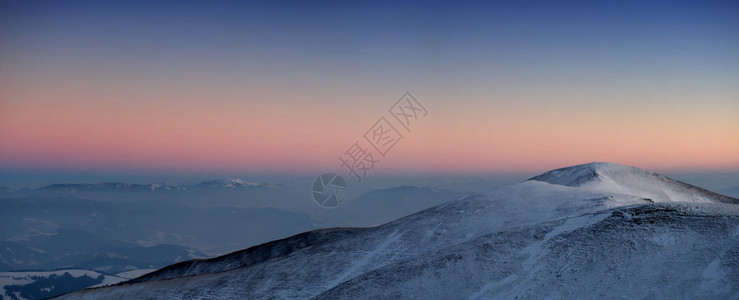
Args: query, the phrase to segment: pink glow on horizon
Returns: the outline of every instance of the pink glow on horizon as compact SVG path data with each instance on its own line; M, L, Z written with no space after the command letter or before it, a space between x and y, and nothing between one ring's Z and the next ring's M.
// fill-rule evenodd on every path
M363 128L359 122L351 122L343 127L333 125L334 119L288 112L279 108L268 108L253 114L246 114L225 110L211 110L203 108L140 112L135 113L90 111L80 107L72 108L54 107L44 110L38 107L31 107L26 111L19 109L3 123L23 130L4 130L0 135L4 145L0 151L3 165L17 167L68 167L81 166L101 170L136 169L259 171L317 171L339 168L337 158L355 140L360 139ZM409 134L378 166L378 171L465 172L537 170L593 161L609 161L649 168L730 169L739 167L739 139L732 139L733 132L712 128L705 131L691 133L685 128L676 128L672 131L631 132L599 126L589 132L577 131L575 123L524 123L501 119L484 123L461 120L453 121L440 117L437 121L432 119ZM216 114L219 119L207 119Z
M8 168L57 168L68 169L278 172L316 172L340 170L338 158L381 115L393 100L371 102L363 101L352 103L329 97L320 101L278 101L276 97L307 99L297 93L283 93L276 96L263 91L255 91L250 100L238 102L239 90L210 95L214 101L181 101L190 95L184 91L165 89L136 100L134 86L108 87L93 90L16 88L0 92L0 97L14 101L1 103L0 122L0 166ZM734 106L720 109L680 105L642 106L637 112L601 104L576 106L553 104L536 107L516 102L476 102L463 106L447 101L452 95L440 95L423 98L431 112L377 167L376 172L494 172L535 171L594 161L608 161L653 169L739 170L739 121L732 113Z

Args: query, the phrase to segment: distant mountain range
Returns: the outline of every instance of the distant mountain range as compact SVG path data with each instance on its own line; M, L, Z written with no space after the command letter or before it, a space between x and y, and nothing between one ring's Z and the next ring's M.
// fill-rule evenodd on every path
M382 189L370 191L343 205L338 207L331 213L342 217L345 224L352 226L376 226L396 219L448 201L464 195L463 193L449 190L427 187L405 186L400 186L386 189Z
M275 188L279 186L265 183L256 183L237 178L226 178L216 180L204 181L199 183L178 185L168 184L138 184L114 182L88 183L73 184L69 183L65 183L53 184L33 189L25 189L13 190L7 187L0 187L0 192L10 193L13 192L19 193L40 192L70 193L69 194L89 192L176 192L188 191L195 189L226 189L230 190L239 189L262 188Z
M289 188L279 184L261 183L253 182L237 178L214 179L193 184L140 184L116 182L86 183L58 183L37 188L7 189L0 189L0 198L49 197L72 197L102 202L132 202L148 200L163 200L195 207L273 207L283 209L293 209L297 207L311 205L309 201L288 201L301 195L305 197L305 189Z
M202 252L181 246L171 245L159 245L147 247L108 238L87 232L66 229L51 233L42 233L26 236L20 239L0 241L0 271L26 270L43 269L48 270L78 268L94 270L109 273L117 273L134 269L150 269L189 259L207 257Z
M174 244L196 249L217 252L265 242L278 237L284 237L307 230L318 228L321 224L305 214L272 208L251 207L247 208L225 207L194 207L163 200L143 200L122 202L96 201L71 197L29 197L0 199L0 240L23 242L25 236L35 236L41 234L57 234L63 230L73 230L85 232L113 240L144 246L150 246L162 244Z
M60 299L98 298L113 299L177 299L206 297L225 299L307 298L330 299L467 298L471 299L596 298L688 298L733 299L739 297L739 200L718 194L640 169L606 163L590 163L551 171L521 183L495 189L483 194L462 197L377 227L312 231L211 259L182 262L127 282L108 287L85 290L64 295Z

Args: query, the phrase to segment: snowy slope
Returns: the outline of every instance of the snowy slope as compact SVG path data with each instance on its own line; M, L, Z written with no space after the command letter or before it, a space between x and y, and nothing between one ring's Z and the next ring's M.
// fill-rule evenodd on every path
M340 234L309 233L256 247L215 259L175 265L130 282L111 287L80 291L63 298L219 298L483 298L550 298L638 297L675 298L739 298L739 207L736 200L635 168L605 163L592 163L548 172L524 182L492 190L485 194L463 197L380 226L361 230L342 230ZM302 239L317 234L321 237L307 243Z

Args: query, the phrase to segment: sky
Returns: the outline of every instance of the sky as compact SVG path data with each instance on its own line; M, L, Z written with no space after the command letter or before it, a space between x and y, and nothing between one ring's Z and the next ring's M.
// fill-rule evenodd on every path
M370 172L381 174L450 174L536 172L593 161L607 161L656 170L707 172L739 172L739 3L732 1L489 1L483 2L301 1L1 1L0 6L0 174L7 178L47 174L268 174L344 172L339 158L383 116L393 121L389 108L408 91L428 110L403 136Z

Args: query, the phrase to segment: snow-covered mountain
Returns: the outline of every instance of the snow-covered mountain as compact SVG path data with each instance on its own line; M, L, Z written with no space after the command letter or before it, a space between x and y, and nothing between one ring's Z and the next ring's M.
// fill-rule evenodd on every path
M553 170L530 179L554 184L580 188L597 192L628 194L637 194L657 202L713 202L736 203L736 199L717 194L710 191L674 180L662 175L646 171L638 168L609 163L593 163L584 165Z
M377 227L361 229L335 229L309 232L212 259L183 262L115 286L86 290L62 296L63 299L118 299L141 298L181 299L206 298L305 298L334 299L357 298L538 298L688 298L739 299L739 200L727 197L656 174L635 168L606 163L591 163L551 171L524 182L495 189L483 194L466 196Z

